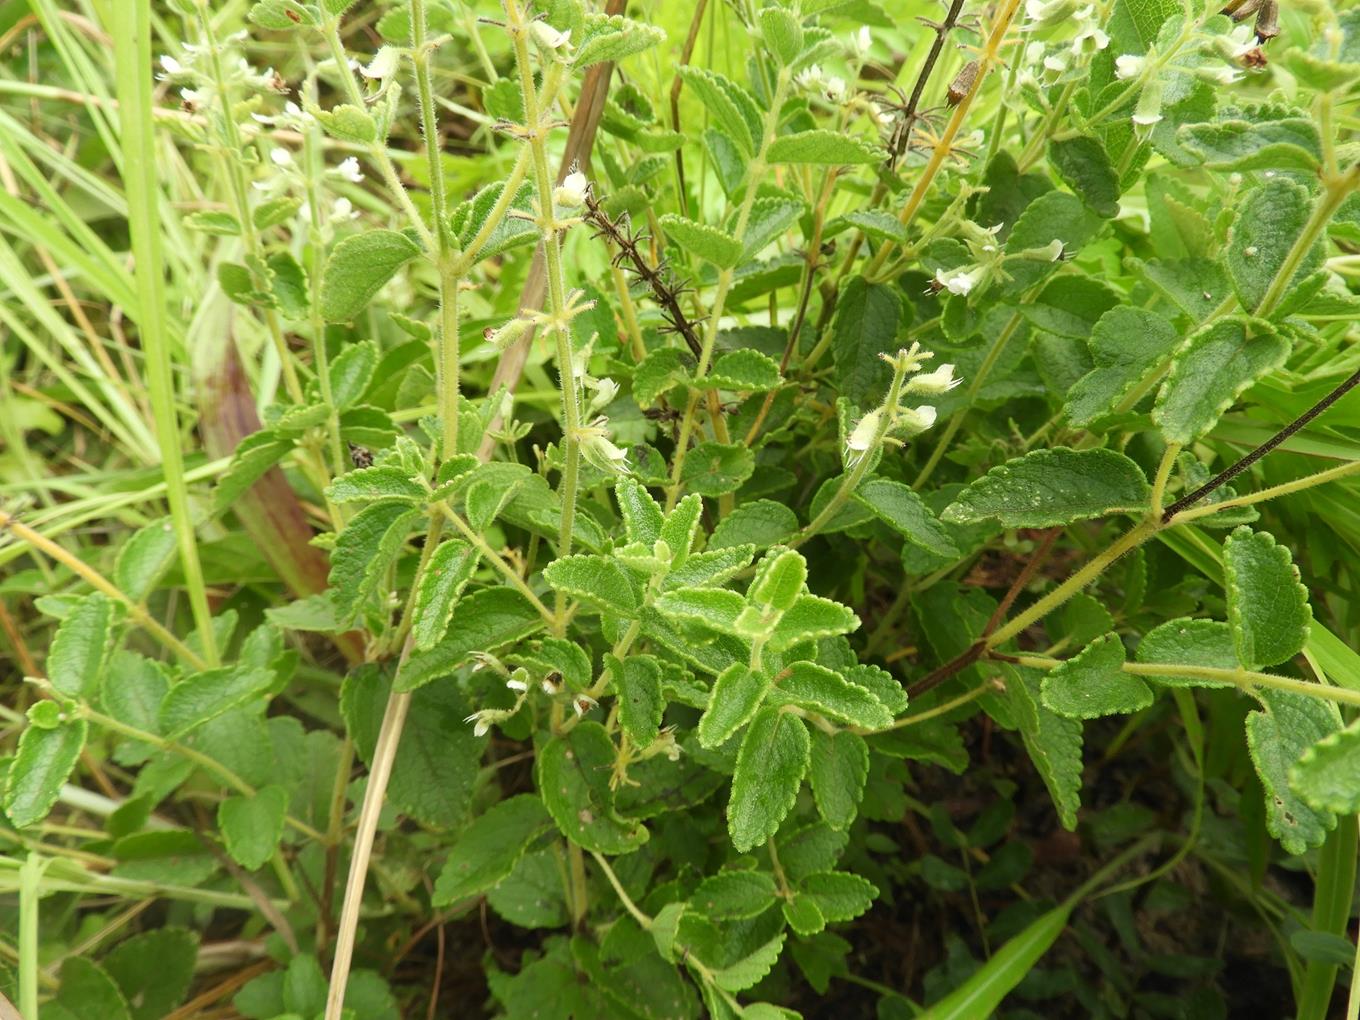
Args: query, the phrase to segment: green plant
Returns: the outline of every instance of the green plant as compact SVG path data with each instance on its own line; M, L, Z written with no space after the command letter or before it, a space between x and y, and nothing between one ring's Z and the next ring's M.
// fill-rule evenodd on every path
M1360 82L1360 9L1246 0L1222 12L1194 3L955 2L925 30L869 0L673 5L501 2L93 2L79 14L34 0L31 18L0 2L0 19L63 84L39 84L11 57L0 80L4 287L4 492L35 495L0 512L6 544L3 621L15 661L0 873L16 897L0 961L22 1016L185 1017L220 1003L257 1020L445 1014L446 933L485 929L488 908L521 944L513 964L477 941L472 985L498 1016L774 1017L813 1012L836 978L842 1015L985 1017L1023 997L1098 1016L1173 1016L1179 994L1213 1017L1235 1000L1199 935L1161 952L1135 928L1196 883L1210 886L1219 917L1254 910L1285 1002L1316 1018L1357 971L1349 938L1360 787L1355 395L1360 173L1352 102ZM944 932L900 982L855 936L904 912ZM20 99L80 104L84 145L68 153ZM233 932L223 981L201 940ZM1306 875L1304 894L1262 883L1266 871ZM402 965L435 932L431 966Z

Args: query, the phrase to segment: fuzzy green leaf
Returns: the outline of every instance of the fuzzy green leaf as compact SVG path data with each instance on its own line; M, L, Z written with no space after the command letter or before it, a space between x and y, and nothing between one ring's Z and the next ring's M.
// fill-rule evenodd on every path
M782 932L739 961L712 973L713 984L729 992L737 992L752 987L765 977L776 963L783 948L786 934Z
M1167 441L1188 444L1211 429L1239 395L1260 378L1282 365L1289 352L1289 343L1263 321L1244 317L1229 317L1214 321L1190 337L1174 357L1167 377L1158 395L1152 416Z
M1337 818L1331 811L1310 806L1289 783L1290 772L1309 748L1340 728L1335 707L1321 699L1263 688L1256 692L1263 704L1263 710L1250 713L1246 721L1247 744L1254 765L1264 788L1267 828L1288 853L1298 855L1322 844L1328 832L1336 826Z
M752 258L762 251L802 217L807 208L803 202L780 196L761 196L752 205L745 232L741 239L743 261Z
M869 729L878 729L892 724L892 713L866 688L849 682L839 673L811 662L797 661L786 667L776 679L776 685L770 696L771 703L791 704L844 724Z
M801 554L792 550L770 552L757 566L756 573L749 587L748 598L753 605L782 612L791 608L802 591L808 576L807 563Z
M847 829L854 821L862 798L869 769L868 747L862 736L848 731L828 733L818 729L813 731L809 780L818 810L829 825L838 830Z
M420 247L406 235L393 230L377 229L351 235L334 246L326 261L321 288L321 309L323 317L329 322L344 322L355 318L400 268L420 254Z
M119 722L150 733L159 733L158 709L171 686L165 669L157 662L129 651L121 651L114 654L105 673L100 695L103 710ZM135 764L148 758L155 751L151 745L138 742L126 741L118 744L114 755L121 764Z
M618 696L619 722L632 741L641 749L650 746L658 734L666 703L662 690L662 668L657 659L648 655L631 655L611 670Z
M414 593L412 635L416 649L426 651L434 647L444 638L461 595L474 573L479 560L479 552L468 543L458 539L447 539L436 548Z
M710 550L690 555L682 565L672 568L665 578L663 591L686 587L705 587L721 585L739 574L749 566L756 550L750 544Z
M1133 512L1145 509L1151 490L1141 469L1130 458L1109 449L1076 450L1061 447L1035 451L991 469L988 474L972 482L941 515L944 521L963 524L994 518L1009 527L1049 527L1121 512Z
M594 721L583 721L564 735L555 737L544 746L537 759L538 787L545 806L564 835L582 848L609 855L628 853L647 841L648 832L639 822L620 818L615 812L610 780L616 757L616 749L605 728Z
M636 617L640 606L639 596L621 567L607 557L587 554L559 558L544 569L543 575L548 584L556 590L580 600L602 611L617 613L626 617Z
M1070 138L1052 141L1049 146L1049 159L1063 180L1100 216L1110 218L1118 214L1120 189L1118 177L1103 146L1097 139L1089 136L1075 136Z
M337 537L330 564L329 585L339 618L346 623L352 621L383 580L388 568L400 554L412 524L420 514L420 510L412 508L407 501L381 500L365 507L349 520Z
M830 871L808 875L798 884L801 893L812 898L827 922L839 922L852 920L869 910L878 892L877 886L860 876L848 872Z
M784 504L769 499L761 499L740 505L717 525L709 539L708 549L714 550L750 544L758 549L781 544L796 535L800 527L797 515Z
M1112 714L1131 713L1141 710L1153 702L1152 691L1142 679L1122 671L1125 658L1123 645L1117 634L1109 633L1090 644L1077 655L1050 671L1042 680L1042 701L1045 706L1059 715L1074 719L1090 719Z
M408 476L404 469L390 464L356 469L336 477L327 489L327 493L332 502L341 503L382 499L394 499L410 503L423 502L428 498L427 490Z
M777 894L773 878L767 872L751 871L724 871L710 876L701 882L690 897L690 909L698 911L711 920L722 921L744 920L758 916L775 902Z
M1140 308L1118 306L1106 312L1094 325L1089 342L1094 367L1068 389L1065 412L1073 425L1084 426L1115 410L1119 403L1172 352L1180 338L1173 326L1162 316Z
M757 714L746 730L737 758L728 809L728 832L737 851L743 853L763 844L772 836L792 807L810 762L810 738L802 719L768 705Z
M263 866L273 856L282 835L289 798L288 792L280 785L270 785L260 789L252 796L232 796L221 802L218 808L217 821L229 854L235 861L248 870L253 871Z
M1307 188L1283 177L1272 177L1247 194L1237 209L1226 251L1226 264L1243 307L1249 311L1256 310L1312 213L1313 202ZM1291 283L1296 284L1322 265L1323 251L1320 243L1313 246L1296 270Z
M779 136L771 144L767 153L767 161L776 164L855 165L879 162L884 158L883 150L876 145L854 136L827 129L812 129Z
M195 728L231 710L266 694L276 679L271 670L239 664L200 672L180 680L170 688L158 710L159 731L169 739L178 739Z
M4 794L3 808L11 824L21 829L41 821L49 812L78 760L87 736L87 724L82 718L49 729L29 724L20 737L16 754L10 766Z
M348 345L330 364L329 376L332 400L337 410L343 410L358 402L367 390L374 377L379 361L377 345L368 340Z
M617 15L609 16L589 12L585 17L583 28L577 41L572 63L578 68L606 61L616 62L626 57L643 51L666 40L666 33L660 28Z
M713 117L718 127L726 136L734 141L745 157L749 158L755 155L755 140L761 129L758 108L748 92L720 74L687 64L679 67L679 73L686 86L695 94Z
M122 607L101 593L94 592L79 599L58 627L47 658L46 669L50 683L57 691L71 698L88 699L98 689L114 643L116 624L122 614Z
M732 269L741 258L742 246L738 240L717 227L687 219L676 214L664 214L659 221L668 238L690 253L715 264L722 269Z
M198 936L183 928L163 927L138 933L120 942L100 961L131 1006L132 1020L162 1020L182 1001L192 982L198 951Z
M1278 544L1272 535L1242 526L1231 533L1224 544L1224 562L1228 615L1239 660L1244 667L1255 670L1287 661L1302 649L1308 638L1312 617L1307 590L1300 581L1298 569L1293 563L1288 549Z
M759 24L762 38L769 50L782 65L791 65L799 56L803 47L803 30L797 18L789 11L780 7L770 6L762 9L758 15Z
M538 797L530 794L520 794L498 802L460 831L450 850L431 897L432 905L442 907L481 894L498 885L511 874L529 846L553 825L552 820Z
M771 687L771 678L763 673L755 671L738 662L722 672L717 678L709 695L708 705L698 723L697 732L700 745L705 748L718 748L755 716Z
M640 543L649 546L661 538L665 520L661 507L641 483L626 477L615 487L615 497L623 519L626 538L631 543Z
M1314 809L1321 812L1334 812L1341 815L1351 815L1360 810L1360 720L1345 729L1330 734L1308 748L1289 770L1289 785Z
M702 497L697 494L691 494L682 498L669 513L660 529L659 538L665 542L673 557L673 568L682 565L688 557L693 546L695 537L698 532L703 509Z
M114 581L118 588L135 603L142 603L175 560L178 550L178 544L171 520L167 517L153 522L139 529L124 543L115 562Z
M1223 621L1181 618L1164 622L1147 633L1136 648L1135 661L1150 664L1179 664L1229 669L1238 667L1232 628ZM1156 683L1169 686L1233 687L1227 681L1214 681L1186 675L1182 676L1159 676L1152 678Z
M414 652L401 667L394 688L399 691L412 691L438 678L452 674L475 651L491 651L527 636L543 626L542 615L520 592L508 587L497 587L478 590L460 600L443 638L427 650Z
M671 390L690 381L694 366L693 358L688 352L675 348L664 347L651 351L638 365L633 376L633 392L636 402L642 407L653 407L660 398Z
M703 442L694 447L685 459L681 480L691 492L714 498L734 491L752 475L755 465L754 455L750 448L742 444L724 444L713 442Z
M783 613L769 638L767 645L772 651L782 651L799 643L852 632L859 627L860 621L857 615L847 607L828 599L811 595L800 595L789 609Z
M132 1020L129 1004L110 975L102 967L86 957L73 955L66 958L61 965L59 990L54 1002L44 1007L44 1017L57 1016L59 1020Z
M656 599L655 607L663 616L682 623L697 624L724 634L738 634L737 622L747 604L740 594L726 589L710 588L683 588L664 593Z
M861 483L855 494L856 500L871 510L877 517L904 537L909 543L937 555L954 559L961 555L948 529L943 526L915 491L903 483L884 478L870 478Z
M1006 686L1025 747L1046 785L1064 828L1075 831L1080 800L1082 760L1082 728L1080 722L1057 715L1042 704L1040 697L1040 679L1034 670L1018 667L1006 671Z
M813 897L795 891L792 897L781 904L781 910L788 925L797 934L804 937L815 935L823 930L827 923Z
M712 387L743 392L764 392L778 387L783 382L777 361L752 349L744 349L725 354L718 358L705 382Z
M1213 169L1234 171L1280 169L1314 172L1320 163L1321 147L1318 129L1312 121L1304 118L1284 118L1270 121L1223 120L1215 122L1183 125L1177 133L1180 144Z
M856 275L847 282L840 293L832 326L831 354L839 393L857 406L866 407L880 401L891 379L891 370L879 356L897 350L899 326L905 315L899 288L872 282Z

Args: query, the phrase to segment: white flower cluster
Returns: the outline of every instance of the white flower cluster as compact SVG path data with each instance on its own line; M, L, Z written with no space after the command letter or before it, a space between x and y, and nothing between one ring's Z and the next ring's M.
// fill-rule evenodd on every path
M909 407L903 402L907 397L941 395L955 388L961 381L954 375L955 365L946 363L929 373L922 373L923 364L934 357L933 352L921 350L919 343L914 343L910 348L900 350L894 355L885 354L879 355L905 377L893 407L887 403L865 414L855 425L846 439L846 467L853 467L880 442L897 444L932 427L937 419L937 408L929 403Z
M464 718L464 722L473 724L474 736L484 736L492 726L508 720L519 710L528 698L532 686L528 670L521 666L511 671L495 656L484 652L475 652L472 656L472 671L476 672L487 669L502 677L506 688L517 695L514 705L507 709L481 709ZM579 719L598 705L597 700L584 692L568 692L573 710ZM555 698L564 692L559 674L549 673L539 680L538 686L544 694L551 698Z
M208 69L212 57L208 45L183 42L179 58L167 53L160 57L158 79L180 85L180 98L195 109L210 107L216 98L217 85ZM235 61L223 60L223 83L229 94L238 89L246 93L276 93L286 90L287 84L272 67L259 71L243 57L238 57ZM228 37L223 41L223 48L236 46L247 37L243 30Z
M799 88L816 96L833 105L839 105L845 102L849 94L846 83L843 78L833 75L827 76L819 64L812 64L796 75L794 81Z

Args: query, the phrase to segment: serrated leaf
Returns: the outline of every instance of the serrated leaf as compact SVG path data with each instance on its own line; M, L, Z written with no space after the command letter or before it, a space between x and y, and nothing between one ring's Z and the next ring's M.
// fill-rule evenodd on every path
M359 401L367 390L377 368L379 357L377 346L370 340L347 345L331 363L329 369L329 377L332 399L337 410L344 410Z
M294 256L288 251L280 251L269 255L266 261L271 273L271 291L275 305L284 317L290 319L306 319L310 312L310 292L306 272Z
M676 214L668 213L660 217L659 221L669 240L673 241L686 251L710 262L722 269L731 269L741 260L742 250L740 241L715 226L687 219Z
M1082 760L1082 728L1080 722L1060 716L1045 707L1040 700L1040 679L1033 670L1017 667L1006 671L1006 687L1025 746L1052 798L1061 823L1068 831L1075 830L1080 799Z
M783 381L778 364L775 360L753 349L744 349L722 355L717 360L704 383L712 387L743 392L763 392L777 388Z
M376 590L390 565L400 554L411 526L421 512L403 501L383 500L367 505L348 521L338 536L332 553L328 580L337 614L344 623L351 622L364 603Z
M849 872L830 871L807 875L799 884L799 892L812 898L826 922L839 922L852 920L869 910L879 891L874 884L860 876Z
M582 721L566 734L554 737L540 752L537 761L538 787L545 806L564 835L582 848L609 855L628 853L647 841L648 831L638 822L620 818L615 812L610 781L617 751L604 726L592 721Z
M719 522L709 539L708 550L715 550L750 545L760 549L784 543L798 533L800 525L796 514L784 504L769 499L762 499L742 504Z
M858 165L879 162L884 158L883 149L858 137L827 129L812 129L778 136L768 148L766 158L770 164Z
M665 520L661 507L642 484L630 478L624 478L615 488L615 495L624 523L625 535L629 543L640 543L649 546L661 539Z
M420 254L420 247L406 235L393 230L377 229L349 236L334 246L326 261L321 288L320 303L323 317L329 322L344 322L355 318L400 268Z
M464 507L468 523L475 532L484 533L504 510L533 475L532 471L525 465L505 463L493 463L479 466L468 486L464 499Z
M659 536L671 551L673 567L678 567L686 561L693 546L703 511L703 500L698 494L691 494L682 498L666 516L665 522L661 527Z
M782 651L799 643L852 632L859 627L860 621L857 615L847 607L828 599L811 595L800 595L788 610L783 613L768 640L767 647L774 651Z
M619 667L611 671L617 691L620 724L631 740L641 749L650 746L657 737L666 704L662 689L662 671L660 663L650 655L632 655L623 660Z
M1073 137L1050 141L1048 158L1063 180L1100 216L1108 218L1118 215L1120 190L1118 177L1103 146L1095 137L1080 135Z
M746 605L745 599L738 593L725 589L684 588L663 593L655 600L655 607L664 617L684 623L701 625L724 634L738 634L737 622Z
M1089 342L1093 363L1092 370L1080 378L1068 391L1064 410L1073 425L1084 426L1109 413L1171 354L1180 339L1176 330L1165 318L1153 312L1128 306L1118 306L1106 312L1093 327Z
M1320 163L1321 147L1318 129L1312 121L1302 118L1283 118L1270 121L1222 120L1217 122L1183 125L1176 130L1179 143L1213 169L1235 171L1276 169L1314 172Z
M755 102L744 90L721 74L686 64L677 69L681 78L714 118L717 125L726 136L734 141L746 158L755 156L755 140L761 130L760 117Z
M829 733L818 729L813 731L809 779L817 809L829 825L838 830L847 829L854 821L862 798L869 769L869 749L862 736L848 731Z
M823 930L827 923L813 897L795 891L792 897L781 904L782 913L790 928L797 934L805 937L817 934Z
M131 1006L132 1020L163 1020L183 999L191 984L198 951L197 935L180 927L163 927L138 933L120 942L100 962Z
M1077 655L1065 661L1044 676L1041 689L1043 705L1059 715L1074 719L1091 719L1113 714L1132 713L1147 707L1153 700L1152 691L1142 679L1121 670L1125 660L1123 644L1116 634L1109 633L1090 644Z
M1226 250L1226 264L1243 307L1249 311L1256 310L1308 221L1312 211L1313 201L1306 188L1284 177L1271 177L1247 194L1236 211ZM1322 265L1323 248L1319 240L1310 250L1296 268L1290 284L1296 284Z
M197 727L239 706L265 695L272 686L275 678L271 670L239 664L199 672L180 680L170 688L158 710L159 731L169 739L176 740Z
M1312 618L1307 589L1300 581L1298 569L1293 563L1288 549L1278 544L1272 535L1242 526L1230 534L1224 545L1224 565L1228 615L1239 660L1245 668L1255 670L1287 661L1297 654L1307 642Z
M738 662L722 672L717 678L709 694L708 705L698 722L697 735L701 746L710 749L719 747L755 716L771 687L771 677Z
M806 561L801 554L793 550L775 550L766 555L757 566L756 572L749 587L748 600L755 606L776 610L781 613L791 608L806 584L808 573Z
M636 401L642 408L654 406L659 398L673 389L690 381L694 366L694 359L688 352L675 348L662 347L648 353L635 369L633 377L633 393Z
M378 123L374 116L362 107L351 104L338 104L328 109L309 107L308 112L315 116L327 134L338 140L363 145L373 144L378 138Z
M690 490L701 495L715 498L735 490L752 475L755 465L754 455L750 448L742 444L724 444L713 442L703 442L694 447L686 457L682 471L681 481Z
M220 513L229 508L257 481L294 448L292 438L279 436L271 430L265 429L252 434L241 441L233 454L232 461L219 480L214 490L214 513Z
M868 690L894 715L904 712L908 706L908 696L906 691L898 680L885 670L877 666L866 664L856 664L841 671L848 681Z
M739 239L742 245L742 259L747 260L755 256L781 235L804 214L806 207L802 202L780 196L761 196L752 205L745 232Z
M892 713L866 688L849 682L839 673L811 662L799 661L788 665L776 678L770 697L772 703L792 704L844 724L872 730L888 726L893 722Z
M463 590L472 577L479 561L479 552L470 544L459 539L446 539L433 553L414 594L412 636L416 648L424 652L433 648L444 638Z
M301 200L294 196L282 196L259 203L252 212L251 218L254 225L258 230L263 231L288 221L298 212L301 206Z
M585 17L571 64L578 68L606 61L617 61L647 49L664 41L667 34L660 28L617 15L609 16L589 12Z
M393 465L378 465L352 470L334 478L327 490L328 498L335 503L384 499L392 499L410 503L425 502L429 496L428 491L410 477L404 469Z
M44 1016L57 1016L57 1010L62 1011L57 1020L131 1020L130 1007L116 983L102 967L86 957L73 955L63 961L60 973L60 985L55 1001L44 1007Z
M213 236L240 236L242 226L235 216L223 211L201 211L184 216L184 225L190 229Z
M57 628L45 665L49 681L56 690L70 698L87 699L98 689L114 643L116 622L121 618L121 607L102 593L94 592L78 600Z
M878 240L886 240L901 245L911 244L912 237L910 233L895 216L878 209L861 209L846 214L839 219L862 231L866 236Z
M737 992L753 986L766 976L777 961L782 950L786 935L782 932L739 961L712 973L713 984L729 992Z
M1336 712L1330 703L1308 696L1262 688L1256 691L1265 708L1247 715L1246 728L1248 749L1264 790L1267 828L1288 853L1299 855L1322 844L1337 821L1332 811L1311 807L1289 784L1290 771L1310 747L1340 728Z
M1009 527L1049 527L1121 512L1134 512L1146 509L1151 490L1141 469L1130 458L1109 449L1075 450L1062 447L1032 452L990 470L987 475L970 483L943 512L942 520L963 524L994 518Z
M431 900L433 906L441 907L481 894L498 885L510 875L531 843L552 827L552 819L537 796L530 794L520 794L497 803L461 830L451 848L435 885Z
M737 851L743 853L765 843L774 833L792 807L810 762L810 738L802 720L770 705L760 710L747 728L738 753L728 808L728 832Z
M515 247L532 243L539 238L539 228L524 214L533 214L533 185L527 182L521 185L510 202L507 212L520 215L504 215L492 228L475 252L468 251L490 218L504 191L505 182L499 181L485 186L470 199L460 204L449 217L450 227L467 253L474 255L474 262L478 263L499 255Z
M803 29L797 18L786 9L774 6L768 6L759 11L758 18L761 35L768 49L782 65L790 65L798 58L803 48Z
M1135 660L1140 663L1167 665L1175 664L1230 669L1238 667L1232 630L1226 622L1203 619L1174 619L1160 624L1145 635L1135 651ZM1229 682L1208 680L1188 675L1151 677L1157 683L1169 686L1199 686L1213 688L1234 686Z
M510 587L497 587L478 590L460 600L443 637L429 649L414 652L401 667L395 685L397 691L412 691L453 672L475 651L491 651L526 637L542 627L543 620L539 612L521 593Z
M854 494L856 500L869 509L910 543L937 555L954 559L961 555L949 531L939 521L916 492L903 483L884 478L871 478L862 482Z
M601 611L614 612L626 617L636 617L640 607L639 596L621 567L607 557L589 554L583 554L559 558L543 570L544 579L556 590L576 598Z
M171 685L165 670L156 662L129 651L121 651L114 654L104 675L100 698L104 711L119 722L150 733L159 733L159 708ZM116 745L115 758L122 764L137 764L154 754L154 746L142 742L124 741Z
M287 790L277 784L260 788L253 796L232 796L222 801L218 806L217 821L228 852L235 861L248 870L253 871L263 866L273 856L282 835L289 798Z
M10 823L19 830L41 821L51 809L80 756L87 736L87 723L81 718L50 728L28 725L20 736L16 754L10 765L4 794L3 809Z
M1211 429L1242 392L1263 376L1282 365L1289 353L1289 343L1262 320L1243 317L1230 317L1216 320L1192 335L1174 357L1167 377L1158 395L1151 416L1167 441L1188 444Z
M720 585L737 576L751 564L755 549L750 544L705 551L689 555L682 565L672 568L665 578L662 590L671 590L684 587L704 587Z
M135 603L142 603L174 561L177 554L178 546L171 519L167 517L155 521L137 530L123 545L115 562L114 581L118 588Z
M891 378L891 368L878 356L897 350L899 329L905 315L899 289L884 284L872 283L856 275L844 285L837 301L832 327L831 351L839 393L858 406L867 407L881 400Z
M1289 784L1312 808L1320 812L1334 812L1341 815L1351 815L1360 810L1360 721L1329 735L1306 749L1289 771Z
M776 901L777 893L773 878L767 872L751 871L725 871L705 878L689 897L690 908L715 921L732 921L750 919L762 913Z

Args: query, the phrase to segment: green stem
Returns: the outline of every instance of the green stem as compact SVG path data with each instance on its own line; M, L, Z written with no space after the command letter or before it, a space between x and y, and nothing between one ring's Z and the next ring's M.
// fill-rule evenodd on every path
M493 565L534 607L538 611L550 628L557 630L558 617L548 609L514 568L490 546L482 535L476 531L457 513L446 503L442 501L435 506L455 527L466 540L477 548L483 558Z
M1360 460L1349 463L1309 475L1299 479L1197 508L1181 511L1173 518L1175 524L1184 524L1226 510L1267 501L1283 495L1301 491L1360 472Z
M984 682L961 695L941 704L915 714L904 717L885 727L875 730L856 730L856 732L871 733L885 732L909 727L946 714L981 697L996 689L991 682Z
M1296 272L1326 228L1335 212L1355 188L1360 185L1360 163L1341 175L1324 179L1324 189L1302 231L1280 266L1254 313L1258 317L1267 318L1276 308L1292 282Z
M35 1020L39 1015L39 930L41 883L46 864L37 853L31 851L19 869L19 925L18 942L19 964L19 1007L22 1016Z
M1160 515L1164 505L1165 493L1169 477L1181 449L1181 444L1172 442L1168 445L1159 464L1153 483L1150 506L1153 516Z
M592 850L591 855L603 872L625 908L644 930L650 930L654 919L639 909L624 889L612 868L601 854Z
M165 325L167 317L164 289L164 273L158 210L158 172L151 105L151 17L149 0L130 1L112 7L118 96L120 101L125 182L132 247L138 265L135 280L138 299L137 318L167 495L191 609L207 663L216 666L219 658L184 475L170 350Z

